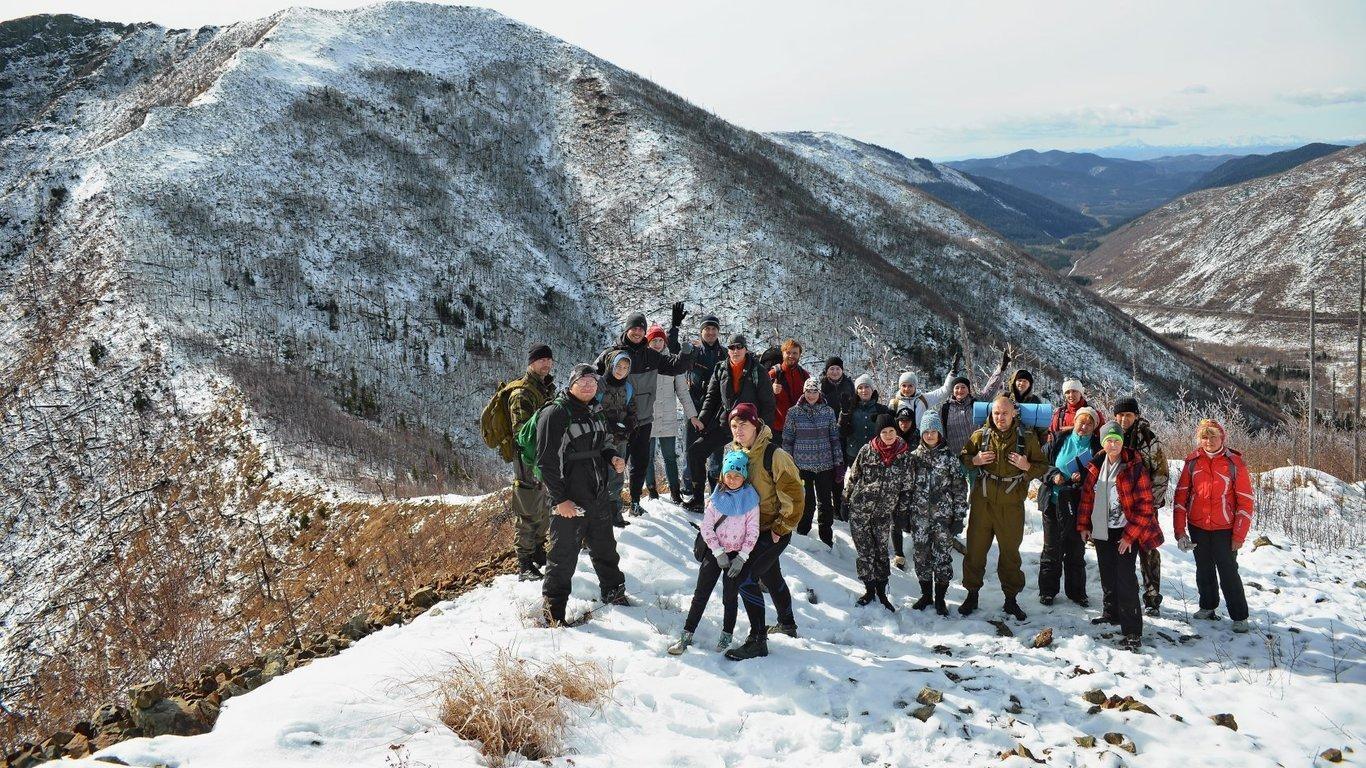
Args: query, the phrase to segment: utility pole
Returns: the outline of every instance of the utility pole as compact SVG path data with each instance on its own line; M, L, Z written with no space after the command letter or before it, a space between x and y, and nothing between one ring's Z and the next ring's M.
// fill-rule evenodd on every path
M1315 446L1315 400L1316 389L1315 385L1316 361L1316 292L1311 289L1310 328L1308 402L1308 447L1305 466L1312 468L1314 464Z
M1361 398L1363 359L1363 317L1366 306L1366 250L1363 250L1359 258L1359 292L1357 345L1354 405L1353 419L1354 467L1353 480L1361 479L1362 475L1361 445L1360 441L1361 425Z

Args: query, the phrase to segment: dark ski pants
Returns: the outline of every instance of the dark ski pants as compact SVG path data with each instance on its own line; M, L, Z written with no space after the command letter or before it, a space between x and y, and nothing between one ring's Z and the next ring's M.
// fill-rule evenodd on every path
M516 551L519 562L545 563L545 544L550 522L550 512L544 488L536 479L531 469L518 457L514 462L513 506L517 516L516 525Z
M1237 563L1236 552L1232 547L1232 530L1207 531L1190 525L1188 533L1195 546L1196 579L1199 595L1199 607L1203 610L1213 610L1219 606L1221 590L1228 609L1229 617L1236 621L1248 619L1249 611Z
M598 578L603 598L625 585L625 578L620 568L612 522L615 508L603 497L586 506L584 516L568 518L553 514L550 522L548 564L543 583L543 595L553 615L562 619L571 588L572 577L575 571L582 542L587 541L591 563Z
M689 420L684 425L684 438L682 454L683 462L680 481L683 494L693 495L694 487L691 477L693 462L689 457L689 449L701 435ZM717 484L722 459L722 452L718 447L706 459L705 474L713 488ZM701 493L704 488L698 488L696 492Z
M719 456L725 446L734 440L728 425L713 425L707 432L700 434L687 448L687 466L690 478L690 484L695 494L700 494L705 487L708 479L708 458L715 454ZM711 485L715 487L719 473L720 459L717 459L717 475L710 477Z
M767 630L764 621L764 599L758 584L762 582L774 604L778 623L792 625L795 621L792 604L792 596L781 571L780 556L791 541L791 534L781 537L775 544L770 531L761 531L759 539L743 572L739 589L741 599L745 602L747 615L751 618L751 635L762 629Z
M647 472L653 472L653 464L651 450L651 440L652 424L648 423L637 427L629 434L625 458L629 464L629 486L631 503L635 503L639 501Z
M809 535L814 519L817 523L821 541L831 541L834 510L833 502L834 482L834 467L820 471L799 470L804 487L805 504L803 516L796 530L800 535Z
M1142 614L1140 609L1138 583L1136 571L1137 547L1130 548L1128 552L1122 554L1118 552L1118 544L1124 533L1124 528L1111 528L1108 532L1108 540L1094 540L1103 592L1110 603L1104 607L1117 623L1124 635L1140 635L1142 631Z
M1042 516L1043 530L1043 543L1040 555L1038 579L1039 592L1042 597L1055 597L1063 585L1067 598L1078 601L1087 599L1085 544L1076 528L1077 495L1076 491L1064 491ZM1039 492L1048 493L1052 490L1044 487Z
M717 581L721 579L723 586L723 632L733 633L737 621L740 586L752 570L749 561L735 579L723 574L714 557L709 553L701 563L696 586L684 627L685 631L696 632L707 604ZM746 601L745 609L752 629L764 626L764 606L761 599L757 604ZM737 553L728 553L733 559Z
M657 450L662 458L665 471L666 481L671 492L676 493L680 491L679 469L677 452L676 437L652 437L650 441L650 455L645 482L647 488L658 492L658 485L656 481L654 456Z

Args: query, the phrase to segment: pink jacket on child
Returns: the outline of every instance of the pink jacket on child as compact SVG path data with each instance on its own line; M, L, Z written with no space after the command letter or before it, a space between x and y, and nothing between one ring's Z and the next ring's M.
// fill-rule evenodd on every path
M743 486L737 493L750 492L745 496L752 496L753 502L743 515L722 516L709 497L700 529L703 539L709 549L715 554L737 552L747 557L756 545L759 537L759 496L751 486Z

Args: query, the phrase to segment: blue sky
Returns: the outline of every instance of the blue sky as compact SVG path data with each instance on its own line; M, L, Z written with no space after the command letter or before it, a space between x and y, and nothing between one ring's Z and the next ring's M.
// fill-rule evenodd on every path
M668 2L496 0L478 3L550 32L671 89L731 121L756 130L821 130L841 132L904 152L940 160L999 154L1024 148L1089 149L1119 145L1285 145L1366 137L1366 1L1346 0L1303 2L1167 2L880 2ZM168 26L193 27L267 15L286 4L278 1L5 0L4 18L40 12L65 12L118 21L154 21ZM339 0L313 0L308 6L343 8L359 4Z

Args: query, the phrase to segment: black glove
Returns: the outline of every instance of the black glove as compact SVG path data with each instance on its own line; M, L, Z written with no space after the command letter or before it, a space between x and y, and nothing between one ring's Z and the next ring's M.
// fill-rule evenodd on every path
M672 307L671 327L676 328L680 327L687 314L684 308L684 303L681 301L673 303Z
M1007 344L1005 348L1002 351L1001 369L1004 370L1009 364L1012 359L1011 350L1011 345Z
M955 354L950 372L951 374L956 375L959 371L962 363L963 355L961 350Z

